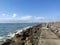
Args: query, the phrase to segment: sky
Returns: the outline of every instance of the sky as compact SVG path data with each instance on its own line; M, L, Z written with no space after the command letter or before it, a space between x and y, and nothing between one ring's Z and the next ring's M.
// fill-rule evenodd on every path
M29 23L42 22L49 22L60 21L60 0L0 0L0 23Z

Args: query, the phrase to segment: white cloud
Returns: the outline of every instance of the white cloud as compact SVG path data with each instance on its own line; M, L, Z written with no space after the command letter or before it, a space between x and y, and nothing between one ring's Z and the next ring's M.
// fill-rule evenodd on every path
M20 17L20 20L29 20L33 17L31 16L24 16Z
M26 22L26 23L29 23L29 22L41 22L44 21L45 17L30 16L30 15L27 15L27 16L20 16L20 17L16 17L16 14L14 13L12 17L9 17L9 18L7 17L7 18L0 18L0 20L4 21L3 20L7 22L11 22L12 21L12 22L15 22L16 21L17 22L25 23ZM15 18L16 17L16 18Z
M15 18L16 17L16 13L14 13L12 17Z
M3 13L2 16L7 16L7 14Z
M44 17L35 17L36 20L44 20L46 18Z
M45 19L45 17L39 17L35 16L37 17L33 16L23 16L17 19L18 20L25 22L43 22Z
M36 16L35 18L35 15L32 19L32 22L43 22L45 19L45 17L38 17Z

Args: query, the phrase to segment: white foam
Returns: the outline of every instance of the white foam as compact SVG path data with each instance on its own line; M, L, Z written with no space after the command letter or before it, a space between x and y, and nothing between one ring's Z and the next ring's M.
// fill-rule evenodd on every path
M26 27L20 30L18 30L16 34L17 34L23 31L24 30L28 29L29 28L33 26L29 26L27 27Z
M5 41L6 39L10 39L14 37L15 35L16 34L17 34L23 31L24 30L28 29L29 28L33 26L29 26L27 27L26 27L20 30L16 30L18 31L15 33L10 33L6 36L4 37L0 37L0 41Z
M10 33L6 36L12 38L16 33Z
M3 42L5 37L4 36L0 36L0 42Z
M23 31L24 30L28 29L29 28L33 26L29 26L27 27L26 27L20 30L17 30L16 33L9 33L6 37L5 39L10 39L14 37L15 35L16 34L17 34Z
M0 37L1 40L3 37Z
M16 34L20 33L21 31L22 33L22 28L21 30L17 30Z

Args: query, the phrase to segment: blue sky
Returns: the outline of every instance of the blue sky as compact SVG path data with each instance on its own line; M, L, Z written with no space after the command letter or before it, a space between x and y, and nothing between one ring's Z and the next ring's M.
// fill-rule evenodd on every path
M0 22L48 22L55 21L59 21L60 17L60 0L0 0Z

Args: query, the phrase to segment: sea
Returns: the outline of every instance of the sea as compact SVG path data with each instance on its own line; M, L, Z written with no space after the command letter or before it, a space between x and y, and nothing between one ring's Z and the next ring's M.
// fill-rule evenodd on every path
M28 28L35 25L40 24L38 23L0 23L0 42L4 42L5 40L9 38L9 39L14 36L14 34L19 32L27 28L28 26Z

